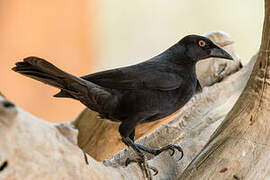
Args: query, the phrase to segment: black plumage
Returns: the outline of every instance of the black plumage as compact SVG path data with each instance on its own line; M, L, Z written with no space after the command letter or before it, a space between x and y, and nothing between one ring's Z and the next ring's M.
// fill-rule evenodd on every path
M104 71L80 77L76 77L61 70L43 59L36 57L31 57L25 58L23 62L17 62L13 70L27 76L61 89L61 91L54 97L68 97L78 100L91 109L100 113L101 117L107 118L113 121L120 121L121 123L119 130L121 136L124 143L133 148L142 159L143 157L141 150L157 155L164 150L170 149L174 151L174 149L181 151L181 147L170 145L160 150L157 150L134 143L135 128L137 124L158 120L171 114L186 104L191 97L196 93L202 90L195 72L195 64L200 60L210 57L219 57L229 59L233 59L227 52L217 46L211 41L205 37L194 35L190 35L185 37L177 43L162 53L144 62L131 66Z

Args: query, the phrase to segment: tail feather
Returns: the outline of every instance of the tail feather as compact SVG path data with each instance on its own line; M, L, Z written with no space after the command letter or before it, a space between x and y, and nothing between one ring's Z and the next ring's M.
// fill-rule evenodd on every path
M25 58L23 62L18 62L15 64L16 66L12 68L12 70L19 73L47 84L51 85L58 88L64 88L64 87L61 83L57 77L58 72L56 73L47 73L46 70L48 68L43 68L43 67L39 65L42 63L35 63L39 60L41 61L42 59L34 57L27 57L29 58ZM44 62L43 64L45 64Z
M68 97L72 97L72 95L66 91L62 90L60 92L54 95L54 97L60 97L58 98Z
M76 99L80 101L84 104L92 109L102 113L102 112L107 111L112 111L108 110L115 107L110 106L111 108L104 110L104 107L107 107L107 104L111 104L113 99L115 106L117 103L117 99L109 92L105 90L101 87L95 84L80 78L67 73L61 70L52 64L43 59L36 57L31 56L26 58L21 62L16 63L12 70L21 74L29 77L58 88L62 90L58 93L53 96L56 97L68 97Z

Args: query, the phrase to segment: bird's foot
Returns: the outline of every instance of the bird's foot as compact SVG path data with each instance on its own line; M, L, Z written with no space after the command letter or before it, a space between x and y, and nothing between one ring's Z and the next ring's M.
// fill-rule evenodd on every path
M138 158L134 159L129 159L128 157L125 163L126 167L127 166L131 163L138 163L143 172L145 173L146 179L151 180L152 180L152 175L150 171L151 169L154 173L153 176L154 176L159 173L158 172L157 168L154 167L149 165L146 160L146 157L143 155L138 156Z
M171 154L169 155L173 156L176 150L180 152L181 152L181 156L179 160L182 159L183 155L183 151L181 147L179 146L170 144L166 146L156 149L152 148L139 144L134 143L129 137L123 137L122 140L123 142L134 150L138 156L139 157L133 160L127 159L125 165L126 163L126 166L131 163L134 162L138 163L144 172L146 176L147 179L152 179L152 175L151 174L150 169L154 171L154 175L158 174L158 170L154 167L148 165L146 161L146 158L143 152L142 151L152 154L156 156L160 154L161 152L169 150L171 151Z
M152 175L150 171L151 170L153 170L155 176L158 172L158 170L154 167L151 166L147 163L146 158L144 154L135 144L129 137L124 137L126 138L122 138L122 141L127 145L132 148L137 155L137 158L135 159L130 159L128 158L125 163L126 165L126 166L131 163L134 162L138 163L142 170L145 175L146 179L151 180L152 180Z
M173 156L175 152L176 149L178 151L181 152L181 157L178 159L181 160L183 156L183 151L181 147L177 145L170 144L157 149L148 147L140 144L135 144L139 149L148 153L152 154L156 156L160 154L161 152L169 150L171 151L170 155Z

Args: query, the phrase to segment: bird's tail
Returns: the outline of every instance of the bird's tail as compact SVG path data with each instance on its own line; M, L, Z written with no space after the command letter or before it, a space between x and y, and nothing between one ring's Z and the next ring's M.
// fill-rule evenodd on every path
M103 88L95 84L78 77L72 75L61 70L52 64L43 59L36 57L27 57L21 62L17 62L15 67L12 68L12 70L21 74L37 80L55 87L61 89L61 91L53 96L58 97L68 97L76 99L80 101L87 106L92 109L99 112L109 113L105 111L111 111L112 106L117 103L117 98Z

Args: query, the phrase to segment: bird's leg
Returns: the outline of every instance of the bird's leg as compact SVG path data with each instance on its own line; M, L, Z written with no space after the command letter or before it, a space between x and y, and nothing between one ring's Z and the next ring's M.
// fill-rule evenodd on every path
M170 144L166 146L164 146L160 148L150 148L150 147L135 143L135 146L141 150L148 153L153 154L155 156L159 155L160 153L164 151L171 150L171 154L169 155L173 156L175 152L176 149L178 151L181 152L181 157L178 159L181 160L183 156L183 151L181 147L176 145ZM130 133L129 137L134 143L135 131L135 130L133 130L131 134Z
M150 171L148 170L150 169L154 171L154 175L155 175L159 172L158 171L156 168L149 166L147 162L146 163L146 158L144 154L135 144L129 137L123 137L122 140L126 145L130 147L135 151L139 158L131 160L129 159L126 160L126 166L131 163L134 162L138 163L142 169L145 173L147 179L152 180L152 176Z
M154 171L155 174L157 174L157 169L148 165L146 158L143 152L134 144L135 128L137 122L136 119L130 119L129 121L125 121L120 124L119 128L119 132L122 138L122 140L127 146L132 148L135 152L138 157L132 160L128 158L126 161L126 166L131 163L134 162L138 163L143 171L147 179L151 180L152 179L152 175L151 174L150 169Z
M183 151L181 147L176 145L171 144L164 146L160 148L150 148L150 147L139 144L136 144L135 142L135 146L141 150L154 155L156 156L160 154L161 152L165 151L170 150L172 151L170 155L173 156L175 152L176 149L178 151L181 152L181 156L179 160L181 160L183 156Z

